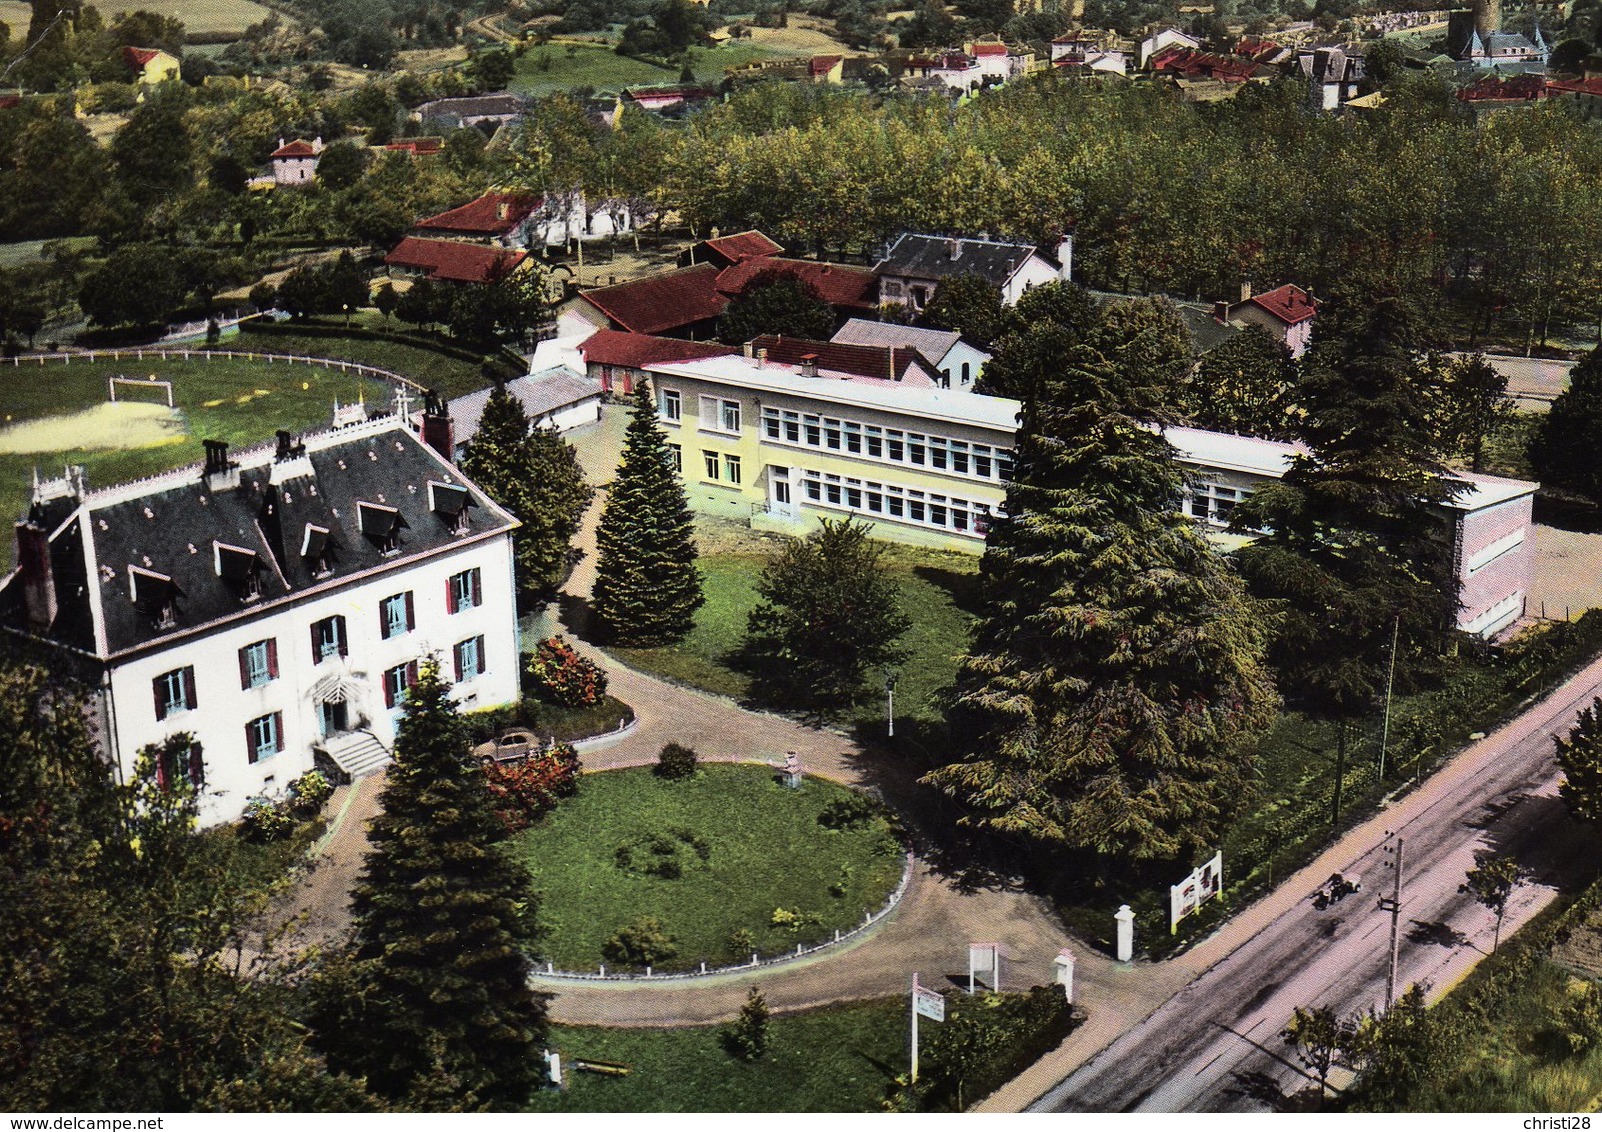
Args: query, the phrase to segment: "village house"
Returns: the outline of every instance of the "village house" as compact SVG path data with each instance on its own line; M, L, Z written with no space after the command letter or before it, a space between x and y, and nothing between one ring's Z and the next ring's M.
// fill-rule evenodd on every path
M1200 51L1203 45L1200 39L1174 28L1163 28L1154 32L1140 40L1137 45L1136 65L1138 69L1147 69L1149 63L1153 57L1164 50L1172 47L1187 48L1194 51Z
M681 117L690 111L715 99L717 93L709 88L692 84L675 84L626 88L621 95L622 103L659 116Z
M133 47L123 47L122 60L130 75L133 82L144 85L151 85L180 78L181 64L177 57L161 49Z
M491 284L500 282L529 265L528 252L460 241L406 237L383 259L388 273L422 277L431 281L465 284Z
M604 393L625 396L632 394L636 384L647 376L648 366L663 362L700 359L730 355L740 352L735 348L712 342L701 342L609 329L600 329L586 337L577 347L588 376Z
M1091 72L1124 75L1129 71L1129 50L1116 44L1115 37L1105 33L1099 34L1082 31L1058 37L1049 44L1049 60L1052 66L1063 70L1082 68Z
M301 138L286 144L283 138L278 138L279 146L270 156L273 183L282 186L309 184L314 180L318 163L325 148L321 136L309 142Z
M495 127L520 118L526 107L524 100L518 95L502 92L485 95L439 99L421 104L413 112L411 117L436 132L443 133L466 127L479 126L485 123Z
M1309 101L1313 108L1325 112L1337 110L1359 94L1359 85L1366 75L1364 56L1349 48L1326 46L1298 54L1297 65L1309 84Z
M553 366L504 382L505 391L517 401L533 426L563 431L598 420L604 397L600 384L566 366ZM496 387L490 386L453 399L444 407L452 424L453 460L459 460L479 429L485 407ZM420 431L426 424L425 412L413 417L413 428Z
M907 59L903 67L903 79L920 80L936 83L955 93L965 94L978 89L982 83L984 75L979 62L971 56L961 52L947 52L934 55L916 55Z
M679 255L677 262L678 266L685 267L708 262L720 268L731 267L748 259L781 256L784 248L759 231L752 230L721 236L715 228L710 238L695 243Z
M1014 305L1027 290L1053 281L1070 279L1072 266L1072 234L1064 235L1055 250L1055 263L1033 245L978 238L948 237L905 232L897 238L873 269L879 280L879 303L905 305L915 312L925 309L941 279L973 274L1000 289L1004 305Z
M937 375L937 382L942 388L971 389L991 356L962 340L961 333L853 318L849 320L831 339L836 343L865 346L889 347L915 350L931 372Z
M35 486L29 512L16 526L18 568L0 583L0 627L49 647L95 689L95 726L117 779L132 777L140 749L186 735L190 745L176 765L158 768L163 777L186 776L202 787L200 814L206 826L238 818L251 798L278 796L299 775L318 767L338 778L369 773L387 763L402 706L422 660L436 658L463 708L487 708L515 701L521 684L511 534L518 523L439 454L451 451L450 418L431 406L420 441L396 414L370 419L346 406L340 427L296 441L285 431L274 444L233 454L222 442L207 442L207 462L140 481L91 491L79 472Z
M630 231L633 224L624 209L597 209L592 215L582 194L559 199L522 191L489 191L471 202L418 221L413 231L420 236L486 243L510 249L558 246L573 240L597 239Z
M762 352L758 339L749 354L647 365L673 458L694 509L788 534L802 534L824 517L858 516L874 524L876 536L898 542L979 553L993 517L1003 509L1020 406L1015 400L882 380L842 379L804 361L785 364ZM1534 483L1461 473L1452 477L1460 492L1443 514L1450 524L1462 597L1457 626L1467 632L1491 635L1523 613L1534 563L1529 529ZM1189 474L1181 507L1226 546L1240 537L1225 532L1232 508L1259 486L1283 476L1297 447L1187 428L1165 432Z
M402 139L388 143L384 148L390 152L403 152L413 157L437 156L443 152L444 138L440 136L425 136Z
M1301 357L1310 345L1316 306L1310 295L1300 287L1288 284L1260 294L1253 294L1250 283L1242 285L1240 302L1231 304L1220 301L1215 308L1215 318L1220 323L1237 326L1258 326L1285 345L1294 357Z

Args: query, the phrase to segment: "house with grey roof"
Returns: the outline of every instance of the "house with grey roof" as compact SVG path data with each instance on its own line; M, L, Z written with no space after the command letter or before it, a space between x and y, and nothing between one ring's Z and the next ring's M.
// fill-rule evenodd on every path
M562 431L597 420L604 396L602 384L564 365L555 365L506 382L504 387L522 406L530 421L537 427L550 427ZM487 387L451 400L446 407L452 427L451 444L454 458L459 458L466 444L476 435L486 405L495 387ZM421 427L422 417L419 413L416 424Z
M964 341L958 331L948 331L852 318L830 340L836 343L913 350L922 358L943 388L972 389L990 355Z
M489 708L517 700L520 685L512 533L519 522L462 475L445 455L449 431L438 405L431 403L420 439L397 413L367 419L364 407L342 409L335 429L297 439L281 431L275 444L238 452L208 440L206 462L135 482L90 490L78 468L59 480L35 483L28 512L15 526L19 566L0 581L0 631L48 650L94 689L93 710L104 757L121 781L134 777L143 747L165 748L156 776L164 785L186 777L200 789L200 818L207 825L239 818L251 798L280 796L297 777L317 767L338 779L372 773L387 763L402 706L424 660L435 658L462 708Z
M904 232L890 246L873 270L879 279L879 303L905 306L920 312L931 299L940 280L965 274L979 277L1000 289L1004 305L1012 305L1031 288L1071 277L1072 257L1072 234L1065 234L1049 258L1036 245L982 238L952 237Z

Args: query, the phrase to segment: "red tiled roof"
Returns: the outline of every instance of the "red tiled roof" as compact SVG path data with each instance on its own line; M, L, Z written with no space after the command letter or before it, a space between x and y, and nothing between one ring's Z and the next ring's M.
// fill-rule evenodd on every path
M527 253L456 241L406 237L384 258L387 265L428 272L430 280L471 283L492 283L504 278L527 258Z
M1533 74L1520 74L1503 79L1492 75L1481 79L1457 91L1457 98L1464 102L1513 100L1524 101L1547 97L1548 85L1542 76Z
M123 58L126 65L140 71L159 54L159 49L147 49L128 46L123 48Z
M269 156L274 159L311 157L317 156L318 152L311 143L298 139L277 149Z
M749 259L724 269L715 280L717 290L731 297L741 294L758 276L772 271L796 277L811 285L821 298L832 306L871 309L877 307L877 278L871 270L813 261L770 256Z
M429 136L398 140L388 144L385 148L389 150L410 152L414 155L429 155L436 154L442 151L444 141L443 137Z
M1586 94L1602 98L1602 76L1575 80L1552 80L1547 83L1548 90L1563 93Z
M701 264L634 281L582 292L582 297L625 330L649 335L719 317L728 300L717 288L719 269L713 264Z
M419 221L416 228L467 233L478 235L501 235L514 229L541 206L543 198L533 193L519 192L500 193L490 192L467 204Z
M1248 301L1259 306L1286 324L1294 325L1312 318L1317 311L1308 293L1293 284L1287 284L1253 297Z
M1171 73L1191 78L1208 77L1227 82L1241 82L1252 76L1257 65L1247 60L1235 59L1182 46L1175 45L1163 49L1151 58L1150 65L1153 71Z
M587 363L641 369L654 364L731 355L740 352L734 348L711 342L695 342L678 339L606 329L596 331L578 347Z
M900 348L854 345L773 335L760 335L750 343L753 350L766 350L769 362L800 366L804 360L815 360L819 371L887 381L901 381L908 376L908 368L918 365L909 384L926 387L933 384L919 362L918 352L909 346Z
M975 57L996 56L1003 56L1009 53L1005 43L974 43L972 53Z
M809 74L814 77L825 75L842 62L842 57L833 55L822 55L812 57L809 64Z
M756 229L704 241L705 246L735 264L746 259L779 255L785 249Z

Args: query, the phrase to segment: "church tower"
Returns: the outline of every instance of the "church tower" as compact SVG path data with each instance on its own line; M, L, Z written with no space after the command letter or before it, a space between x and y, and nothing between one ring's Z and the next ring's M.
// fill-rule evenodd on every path
M1483 44L1488 42L1491 35L1501 30L1501 0L1473 0L1473 16L1474 28Z

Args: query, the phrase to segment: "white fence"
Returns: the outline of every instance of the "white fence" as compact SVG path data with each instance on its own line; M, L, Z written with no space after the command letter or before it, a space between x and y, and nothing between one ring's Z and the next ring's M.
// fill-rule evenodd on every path
M536 973L536 979L557 981L654 982L679 982L787 964L802 958L841 947L871 931L897 907L910 884L915 864L914 853L906 852L902 878L878 912L865 914L862 924L847 932L834 931L833 938L809 947L797 943L795 951L768 957L760 957L754 953L751 962L709 969L704 961L696 971L654 974L648 965L644 973L608 973L602 964L597 972L572 972L555 970L553 964L547 963L545 970Z
M187 349L175 347L138 347L64 353L40 353L19 355L6 359L14 368L36 364L42 367L55 363L70 365L75 361L86 363L110 360L207 360L217 358L232 358L263 362L267 364L297 364L314 365L400 385L418 393L426 392L423 385L398 373L358 363L303 355L291 355L254 351Z

